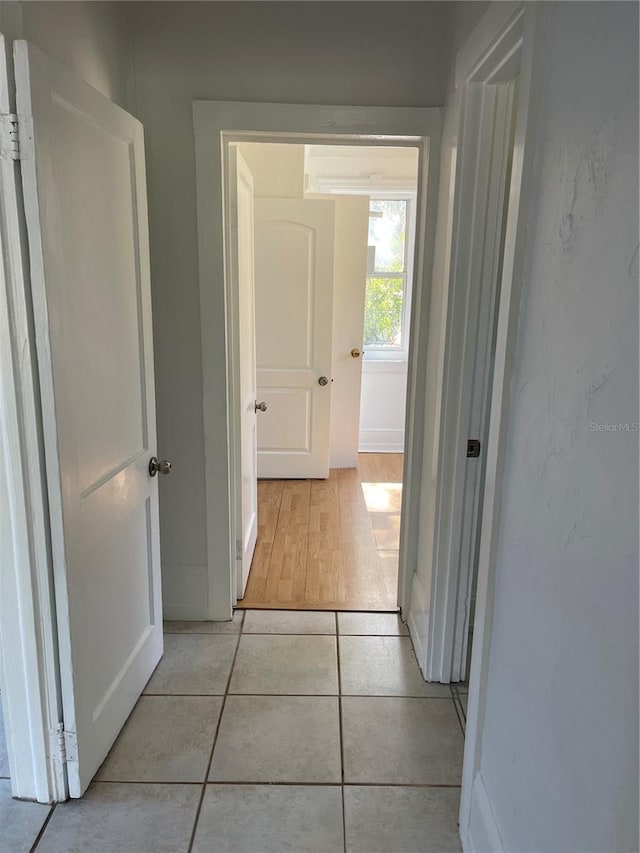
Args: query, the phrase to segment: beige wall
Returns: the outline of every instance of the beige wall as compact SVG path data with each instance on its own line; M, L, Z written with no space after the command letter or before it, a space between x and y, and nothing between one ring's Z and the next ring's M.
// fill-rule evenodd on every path
M253 176L254 186L254 196L266 198L302 198L304 187L304 146L300 144L260 143L242 143L238 147Z

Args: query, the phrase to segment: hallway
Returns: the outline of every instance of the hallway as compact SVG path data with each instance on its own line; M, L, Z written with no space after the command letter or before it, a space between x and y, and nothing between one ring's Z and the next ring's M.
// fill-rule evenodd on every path
M164 657L84 799L52 808L10 800L8 780L0 788L1 853L71 853L76 850L103 853L279 853L286 850L314 853L413 853L425 850L458 853L457 825L464 719L458 697L446 686L422 681L405 627L395 614L261 611L237 611L231 623L166 623Z
M327 480L258 480L258 539L244 599L238 603L238 607L275 609L392 611L397 609L398 556L403 472L403 454L361 453L358 457L358 468L332 469Z

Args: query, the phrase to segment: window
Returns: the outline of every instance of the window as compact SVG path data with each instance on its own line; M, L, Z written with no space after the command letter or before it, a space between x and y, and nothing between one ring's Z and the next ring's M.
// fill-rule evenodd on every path
M366 355L371 358L406 359L408 339L409 297L408 289L409 275L408 266L409 248L408 229L410 200L406 198L371 198L370 205L368 244L369 250L365 305L364 330L364 347Z

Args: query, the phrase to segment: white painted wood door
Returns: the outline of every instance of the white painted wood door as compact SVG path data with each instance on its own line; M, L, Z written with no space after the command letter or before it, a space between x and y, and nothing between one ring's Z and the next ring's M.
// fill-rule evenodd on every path
M237 598L243 598L255 548L258 528L257 509L257 461L256 372L254 283L254 207L252 174L242 156L235 146L230 147L230 169L231 255L230 260L238 297L238 357L239 370L238 393L240 405L240 446L238 450L241 473L236 505L236 524L239 529L237 580Z
M149 460L156 452L155 410L149 262L143 134L141 123L24 41L16 43L15 56L22 168L41 391L59 641L60 676L66 737L69 794L80 797L110 748L163 653L158 516L158 478L149 476Z
M255 198L255 242L256 352L258 396L269 408L258 420L258 476L262 478L326 478L329 472L332 344L332 312L334 265L334 202L326 200L266 199Z

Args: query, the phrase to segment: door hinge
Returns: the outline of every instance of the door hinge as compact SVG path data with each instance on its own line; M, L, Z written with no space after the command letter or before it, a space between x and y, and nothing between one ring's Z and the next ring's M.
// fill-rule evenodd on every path
M20 146L19 119L16 114L0 114L0 155L3 159L20 160Z
M243 544L241 539L237 539L239 540L236 540L236 559L240 561L243 557Z
M55 744L61 763L65 764L73 761L77 761L77 733L65 730L63 723L59 723L56 727L54 735L55 737Z

